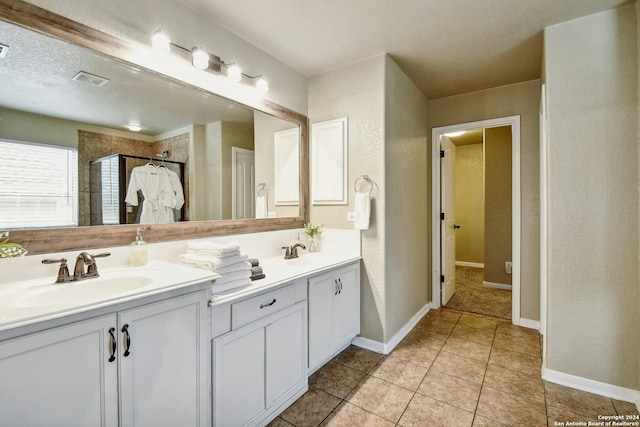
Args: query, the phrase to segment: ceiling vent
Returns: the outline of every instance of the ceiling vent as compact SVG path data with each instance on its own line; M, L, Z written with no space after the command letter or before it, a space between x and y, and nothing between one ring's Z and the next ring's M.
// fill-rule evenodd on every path
M5 45L0 43L0 58L4 58L8 52L9 46Z
M92 85L97 87L101 87L105 85L111 81L106 78L95 75L83 71L79 71L71 80L88 83Z

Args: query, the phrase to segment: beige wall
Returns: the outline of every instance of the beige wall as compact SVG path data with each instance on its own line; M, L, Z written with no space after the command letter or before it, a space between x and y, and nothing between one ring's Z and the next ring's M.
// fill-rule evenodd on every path
M368 174L377 185L372 194L372 215L369 229L361 233L362 262L361 281L361 336L382 342L384 338L385 306L385 261L384 257L385 237L384 183L385 179L384 148L384 55L377 56L341 69L311 78L309 85L309 119L311 124L341 117L348 117L349 127L349 186L349 206L311 206L311 223L323 223L326 227L343 228L353 228L353 223L346 222L346 211L353 210L354 198L352 184L359 174Z
M510 126L484 129L484 173L485 202L484 206L485 218L485 261L484 280L488 282L512 285L512 276L505 273L505 261L512 261L512 135Z
M535 320L540 320L540 307L539 202L539 104L541 85L539 79L517 84L479 91L451 97L429 101L429 128L516 115L520 115L521 125L521 233L521 318Z
M385 342L389 341L413 316L431 300L430 247L430 188L425 171L428 164L427 127L428 100L408 78L391 58L385 56L385 159L386 181L384 185L385 197L386 286L387 292Z
M456 146L455 167L455 213L456 223L462 227L456 231L455 243L456 247L456 261L484 264L484 198L483 143L476 144Z
M638 76L636 20L633 5L545 28L545 72L547 93L549 142L547 159L548 167L548 300L546 365L549 369L630 389L639 390L638 368L640 347L638 319L640 319L638 254L639 235L638 212Z

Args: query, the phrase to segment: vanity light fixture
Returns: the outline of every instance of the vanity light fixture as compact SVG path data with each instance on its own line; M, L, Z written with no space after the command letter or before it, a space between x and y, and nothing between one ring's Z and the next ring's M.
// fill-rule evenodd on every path
M256 80L255 86L258 91L262 93L268 92L269 88L268 82L261 75L255 76L251 76L243 73L239 67L233 63L228 64L223 61L216 55L210 53L200 48L188 49L174 43L159 29L151 37L153 49L163 53L169 53L172 46L185 53L189 53L192 65L196 68L216 74L220 74L224 73L228 79L233 82L241 82L243 78L252 80Z

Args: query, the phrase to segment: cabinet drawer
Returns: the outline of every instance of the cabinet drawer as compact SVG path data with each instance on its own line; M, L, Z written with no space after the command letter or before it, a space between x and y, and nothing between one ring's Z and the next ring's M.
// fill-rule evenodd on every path
M295 304L295 290L293 285L288 285L284 287L231 305L231 312L232 316L231 325L232 329L236 329L254 321L291 305Z

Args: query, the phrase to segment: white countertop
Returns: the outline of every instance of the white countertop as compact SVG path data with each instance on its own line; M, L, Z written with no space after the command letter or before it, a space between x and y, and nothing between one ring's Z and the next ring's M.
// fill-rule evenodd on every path
M101 269L99 278L86 279L82 281L56 284L54 277L24 281L6 284L0 287L0 331L63 317L134 300L214 280L221 276L211 271L192 268L165 261L154 260L142 267L118 267Z
M312 253L304 252L297 259L285 260L282 256L260 259L259 264L263 269L264 279L256 280L252 284L223 292L217 294L215 284L211 287L213 294L210 305L213 306L223 304L239 298L244 298L250 295L265 291L296 279L308 276L358 261L361 257L350 254L326 252L316 252Z

